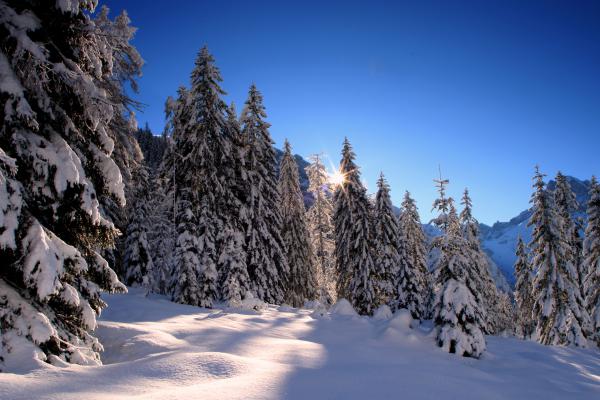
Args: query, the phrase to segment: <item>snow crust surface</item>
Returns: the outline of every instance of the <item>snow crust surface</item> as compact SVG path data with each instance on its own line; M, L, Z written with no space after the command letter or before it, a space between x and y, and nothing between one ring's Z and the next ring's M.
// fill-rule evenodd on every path
M353 315L344 303L338 305L334 313L327 313L327 318L313 317L314 310L265 306L261 309L225 308L211 310L171 303L162 297L152 295L147 299L141 289L130 289L129 294L105 296L109 306L98 322L97 334L105 349L102 366L53 366L42 362L32 363L30 353L15 351L4 361L8 372L0 374L0 399L122 399L371 399L394 398L429 399L449 398L464 399L600 399L600 352L595 349L579 349L545 346L512 338L487 337L488 349L479 361L446 353L436 346L429 321L419 326L402 309L390 318L378 319Z

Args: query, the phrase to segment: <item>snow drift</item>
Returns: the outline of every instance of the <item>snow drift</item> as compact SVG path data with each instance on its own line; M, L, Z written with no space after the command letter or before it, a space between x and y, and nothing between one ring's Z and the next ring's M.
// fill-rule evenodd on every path
M342 302L326 318L312 317L313 310L287 308L283 310L268 305L262 310L238 308L211 310L171 303L161 296L144 297L141 291L132 289L130 294L105 296L109 306L100 320L97 334L105 348L102 358L104 365L87 367L72 365L60 368L40 362L34 366L29 361L31 354L12 354L5 362L11 373L0 374L0 399L50 399L220 399L348 399L415 398L505 399L524 398L563 399L567 398L596 399L600 397L600 354L597 350L548 347L511 338L487 337L488 349L479 361L448 354L436 346L428 324L416 326L409 313L401 310L390 317L382 309L378 318L359 317Z

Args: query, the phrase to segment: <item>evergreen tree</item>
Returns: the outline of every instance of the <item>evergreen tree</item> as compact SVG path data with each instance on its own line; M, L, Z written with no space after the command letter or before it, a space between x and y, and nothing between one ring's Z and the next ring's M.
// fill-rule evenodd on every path
M214 64L214 59L204 46L198 54L191 76L191 87L189 92L181 90L175 112L184 114L182 119L176 119L173 128L175 162L175 192L178 203L178 229L181 240L177 241L176 248L175 269L190 270L182 275L187 279L193 279L191 271L195 269L196 283L189 283L197 288L194 297L200 307L212 307L213 301L218 298L217 249L217 232L221 232L224 224L219 208L220 200L225 194L221 172L221 163L227 151L225 117L227 107L221 98L224 93L219 84L222 80L218 69ZM186 285L181 277L175 276L175 282ZM183 262L196 264L176 265ZM178 292L186 294L186 289Z
M149 247L154 267L154 287L151 291L161 294L170 295L169 287L173 265L173 261L174 251L177 234L173 213L174 207L172 193L166 185L166 183L160 176L155 179L156 190L149 200L149 209L153 210L150 216L150 228L147 234L148 236Z
M399 266L397 279L398 303L394 308L405 308L409 310L414 319L424 319L426 315L431 292L429 272L427 268L427 254L424 235L416 205L409 192L406 192L402 204L402 211L399 218Z
M583 281L585 277L582 260L582 238L580 237L578 224L572 215L578 210L578 203L569 183L564 175L559 171L556 176L556 187L554 193L554 202L558 219L558 224L561 240L567 244L566 248L567 252L566 254L569 264L573 266L574 270L572 271L573 277L583 295Z
M314 300L317 295L316 287L317 283L315 274L313 252L305 219L305 210L302 193L300 189L298 168L287 139L284 145L284 153L280 164L278 186L281 199L282 229L281 233L286 251L286 257L290 271L288 276L287 291L285 298L288 303L295 307L303 306L305 300Z
M167 140L168 139L165 135L157 136L151 131L147 122L144 128L140 128L134 132L134 135L144 156L144 163L148 168L152 175L155 175L159 168L163 158L166 149L168 145Z
M246 265L245 254L243 249L244 241L243 234L234 230L228 225L223 234L222 241L223 245L218 262L221 273L221 297L231 305L238 305L246 296L249 290L250 285L248 273Z
M149 192L148 174L145 168L140 167L138 173L140 176L136 178L138 185L135 195L135 201L132 207L132 211L127 231L126 249L124 258L125 276L125 281L128 286L141 286L150 291L154 290L155 286L155 274L153 262L149 248L147 233L148 229L147 222L149 218L148 204L149 198Z
M472 214L472 202L467 188L465 189L461 203L463 206L459 219L461 226L462 235L469 247L473 274L472 278L476 283L477 289L475 295L478 302L483 305L485 324L481 326L485 334L489 334L500 333L500 297L494 282L489 271L489 262L487 256L481 248L479 236L479 224Z
M334 232L332 220L333 214L333 207L330 196L329 178L324 166L318 155L311 156L311 164L306 169L309 180L309 191L312 195L314 202L307 212L306 217L311 241L315 254L315 258L319 297L320 301L326 304L332 304L337 297L335 286L337 279L335 272L335 251Z
M223 228L220 220L215 216L214 211L207 198L203 198L200 203L200 208L198 222L198 227L200 231L198 246L200 267L198 271L198 306L211 308L214 301L218 299L218 289L217 254L216 243L218 231Z
M113 158L114 143L109 134L112 117L119 108L112 95L105 90L116 72L111 58L115 51L109 38L101 34L88 14L93 11L93 2L59 2L55 4L33 0L28 2L0 1L0 80L0 226L0 257L2 263L0 277L0 363L7 353L29 341L38 358L51 363L100 364L101 343L91 334L96 327L96 317L106 305L100 296L101 291L126 291L114 272L99 252L112 246L118 232L103 212L100 202L110 197L121 208L125 202L121 173Z
M348 299L357 311L361 314L370 314L374 311L376 302L372 276L374 271L371 224L371 206L364 187L361 182L359 169L354 162L355 156L347 137L344 142L340 167L340 172L344 178L343 182L336 188L334 195L334 217L336 253L336 267L338 274L337 292L339 297Z
M280 201L277 185L275 152L269 130L270 124L265 121L266 115L261 93L252 84L241 118L241 128L245 149L245 169L244 184L246 189L243 197L245 201L242 217L246 233L245 249L247 254L247 265L252 290L258 298L266 302L278 304L283 301L289 272L281 236L281 215L279 207Z
M198 272L200 268L200 258L198 253L199 245L195 215L193 211L193 200L194 196L189 188L177 189L178 196L176 202L177 238L175 244L173 259L173 269L171 274L170 287L169 291L173 301L183 304L195 305L199 305L199 295Z
M446 196L446 187L450 181L447 179L442 179L440 171L440 179L434 179L439 195L439 197L435 200L432 206L432 211L438 211L438 216L431 221L431 223L443 232L446 232L448 223L448 214L453 203L453 199Z
M227 142L230 146L224 154L221 171L226 196L222 197L219 208L224 222L224 227L217 238L219 252L218 269L220 276L221 297L231 304L238 304L245 297L250 288L250 280L247 269L246 260L247 256L244 250L244 228L241 218L240 211L245 203L244 190L243 186L245 173L243 140L234 105L232 104L227 110Z
M518 335L524 338L529 338L534 331L535 325L532 316L534 300L533 293L533 287L534 273L526 251L525 244L519 236L516 252L517 260L514 267L516 283L514 293L517 311L516 320L516 331Z
M392 306L396 303L398 295L398 287L396 284L396 277L398 276L400 261L399 249L400 239L398 223L393 211L390 195L390 188L384 177L382 172L377 183L378 189L375 200L374 215L374 267L376 302L378 305L385 304Z
M504 332L508 334L514 333L515 327L515 309L511 298L509 294L504 292L499 292L498 295L497 316L496 329L496 333L502 333Z
M478 284L473 278L474 274L469 245L461 234L460 224L453 205L450 200L447 214L444 219L446 230L443 236L436 238L437 245L440 249L440 256L435 267L436 275L436 285L434 305L434 320L436 327L436 338L438 345L448 352L468 357L478 358L485 351L486 345L482 327L485 323L484 318L485 310L477 300Z
M465 188L461 202L463 208L459 216L459 219L461 226L462 235L469 245L469 247L476 251L480 251L479 228L479 224L472 214L472 201L467 188Z
M199 305L203 307L212 307L213 301L218 298L217 249L217 233L223 229L224 223L219 206L226 195L222 173L222 161L226 157L229 146L226 133L226 118L227 106L221 98L225 93L218 84L223 80L206 46L201 49L192 72L190 93L191 101L191 122L188 134L181 140L182 144L181 149L190 151L179 151L180 155L185 153L191 164L183 166L188 180L186 187L191 188L197 196L194 205L196 209L200 267L198 271L199 294L198 295Z
M176 272L174 261L175 248L178 235L177 231L176 204L176 179L178 155L175 149L175 138L177 134L189 120L189 107L186 107L189 97L187 89L181 86L178 90L178 100L168 98L165 105L166 125L163 137L166 145L155 179L156 190L150 202L153 212L151 218L151 228L148 233L151 246L151 253L155 269L155 291L161 294L172 295L175 282L173 278Z
M587 308L592 318L591 328L593 333L592 337L600 346L600 187L595 177L592 177L590 184L589 197L587 208L588 223L585 232L585 238L583 248L583 264L588 272L584 281L584 289Z
M184 304L198 305L198 274L200 267L200 258L198 252L199 242L196 215L197 192L192 189L191 176L195 167L190 156L192 144L187 139L189 126L191 119L191 95L185 88L179 88L173 119L172 145L167 151L163 165L163 173L167 173L167 184L172 193L174 204L173 211L176 230L176 239L172 259L172 268L168 291L171 295L173 301Z
M136 79L141 76L143 61L137 50L130 43L136 33L136 28L130 26L130 19L124 9L114 20L110 20L108 7L103 6L93 21L99 35L108 42L108 46L99 50L112 65L111 74L105 74L97 83L107 94L107 98L113 105L113 116L110 120L107 131L108 135L112 143L108 145L112 148L111 156L121 173L126 203L125 208L111 196L100 197L100 203L106 217L122 232L126 233L131 214L133 209L131 205L135 200L137 182L135 180L137 170L142 166L143 156L140 148L133 135L137 128L134 111L140 104L125 94L124 89L125 84L136 94L138 89ZM122 263L126 246L127 234L120 237L115 241L115 245L108 249L104 249L102 253L120 276L124 276L125 272Z
M533 317L536 324L534 336L540 343L548 345L566 345L587 346L586 336L590 326L589 316L583 304L579 288L575 279L574 267L569 256L570 249L567 243L561 239L559 217L556 212L550 195L545 189L544 176L536 166L533 185L534 191L531 200L532 206L531 210L532 214L528 225L533 227L532 241L529 245L532 255L532 266L536 274L533 287L534 295Z

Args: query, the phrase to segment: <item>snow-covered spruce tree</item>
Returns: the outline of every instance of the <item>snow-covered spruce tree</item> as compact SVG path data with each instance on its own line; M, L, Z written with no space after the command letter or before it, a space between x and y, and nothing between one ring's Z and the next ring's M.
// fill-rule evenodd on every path
M153 292L166 295L170 295L169 286L172 271L175 243L177 236L176 227L174 223L173 206L173 199L172 194L159 175L154 180L155 189L149 200L149 208L152 212L149 219L150 226L147 235L154 268L154 283Z
M452 202L450 202L448 212L445 216L446 233L442 236L435 239L440 250L440 256L435 267L436 275L436 287L434 305L434 322L436 326L436 338L438 345L446 351L464 356L478 358L485 351L486 345L482 327L485 323L484 316L485 311L482 305L477 300L477 283L472 279L473 271L469 271L473 268L469 246L461 234L460 224Z
M112 21L109 17L109 9L104 5L93 20L100 36L110 43L108 47L94 49L105 57L112 65L112 73L106 75L98 82L98 86L106 91L107 98L113 105L113 116L109 123L107 132L113 143L113 150L111 156L121 172L127 206L123 207L110 196L106 196L99 199L104 213L109 220L114 223L115 227L125 234L117 239L114 247L105 249L102 253L120 276L124 277L125 271L123 265L127 228L136 190L136 170L142 166L143 156L140 148L134 136L137 126L134 114L135 109L139 108L139 103L133 100L125 94L124 87L128 86L136 94L138 89L136 79L141 76L143 61L135 47L130 43L137 29L129 25L131 22L125 9Z
M573 345L583 347L587 345L586 337L590 328L590 318L584 306L580 291L575 278L576 274L570 258L568 244L561 239L559 217L556 212L550 195L546 189L542 174L536 165L531 203L531 216L528 226L533 227L532 240L529 246L532 258L532 267L536 274L533 290L534 294L533 319L536 324L536 328L532 337L541 343L547 345Z
M190 186L198 197L195 201L198 235L200 269L198 271L199 292L198 298L201 307L212 307L213 301L218 298L218 276L216 267L218 260L217 235L224 227L223 217L219 207L226 194L221 166L229 150L226 122L227 107L221 97L225 93L218 84L222 81L219 70L214 63L214 59L205 45L200 51L191 75L190 101L191 111L191 120L188 133L182 141L176 138L176 143L184 142L178 149L180 154L188 155L190 164L184 166L184 170L188 177ZM188 165L196 170L186 170Z
M211 205L209 199L203 198L200 202L200 208L197 219L200 232L198 246L200 267L198 271L198 306L210 308L215 300L219 297L218 290L217 253L216 242L218 233L223 229L222 223L214 213L215 209Z
M180 291L176 286L180 284L186 285L185 281L179 281L181 264L175 266L175 249L180 228L177 224L177 216L176 177L178 170L179 154L176 150L175 138L179 135L183 135L184 127L190 122L189 91L181 85L178 89L178 96L176 100L169 96L165 104L165 112L166 122L163 136L166 143L166 148L157 172L155 182L157 188L151 200L153 210L149 235L153 262L155 269L155 291L162 294L173 296L175 290ZM185 274L186 279L193 279L192 285L198 284L196 275Z
M306 211L300 186L298 168L291 150L290 143L286 140L284 144L284 150L280 165L278 187L281 200L280 207L282 218L282 228L281 235L283 239L289 271L285 301L296 308L302 306L306 300L314 300L317 296L317 286L313 251L310 240L305 218Z
M153 292L170 296L172 275L174 271L174 256L177 237L177 231L175 209L175 191L173 175L174 147L174 142L171 137L164 136L166 147L160 163L151 179L153 190L148 202L150 211L148 223L149 228L147 233L154 270L154 283Z
M247 254L247 267L251 282L251 289L257 297L265 302L279 304L283 301L289 272L281 232L280 198L277 186L276 169L277 165L273 143L269 131L270 124L265 121L266 115L261 93L252 84L240 119L245 151L244 207L242 211L246 235L245 250Z
M218 262L221 271L220 290L222 299L232 306L239 305L249 291L250 282L246 265L246 258L244 250L244 238L243 233L234 230L228 225L224 230L221 239L222 245Z
M472 201L467 188L465 187L461 201L463 208L459 216L459 219L461 226L462 235L472 249L478 251L480 250L479 231L479 225L477 220L472 216Z
M515 310L513 302L510 295L507 293L499 291L498 296L497 314L496 329L496 334L503 333L512 334L515 330Z
M566 256L568 260L573 266L574 279L583 295L583 281L585 277L584 268L582 261L582 251L583 241L579 233L579 227L573 215L578 210L578 203L569 183L564 175L559 171L555 177L556 187L554 193L554 202L558 219L558 225L561 238L567 245L567 251Z
M585 231L585 238L583 248L583 264L588 272L584 281L584 289L587 308L591 317L592 338L600 345L600 186L595 177L592 177L590 184L589 195L589 200L587 206L587 210L588 222Z
M447 221L450 208L453 203L453 199L449 197L446 197L446 187L450 181L447 179L442 179L440 172L440 179L434 179L434 182L436 185L439 196L434 202L432 206L432 211L438 212L438 216L432 219L431 223L438 228L442 232L446 232L448 223Z
M523 338L529 338L534 331L535 327L535 323L532 318L534 300L533 291L533 286L534 274L523 240L519 236L516 252L517 259L514 268L516 281L514 294L516 306L516 334Z
M337 279L335 271L335 249L334 232L332 220L333 214L329 183L329 177L319 155L310 156L311 164L306 169L309 181L309 191L315 201L306 214L307 223L315 256L319 300L324 304L332 304L337 297L335 286Z
M217 237L219 255L217 267L220 275L219 280L222 299L232 305L239 304L250 289L250 280L248 274L246 262L246 253L244 249L244 228L241 212L245 203L244 184L245 171L244 156L244 143L234 105L232 104L227 110L227 118L226 131L228 147L221 164L224 191L226 195L221 198L219 207L224 223L223 228Z
M462 236L466 241L471 251L470 258L473 266L471 270L473 274L472 279L477 283L477 290L475 293L478 302L483 305L485 311L484 314L485 323L482 327L484 333L489 334L500 333L500 297L494 282L489 271L489 262L486 255L481 248L479 236L479 224L472 214L472 202L467 188L465 188L461 202L463 209L460 214L459 219L461 226Z
M186 141L188 127L191 122L191 97L189 91L180 87L178 91L178 97L174 105L173 128L172 132L173 144L167 150L162 167L172 194L174 203L173 211L176 229L176 238L172 259L172 268L168 291L171 295L173 301L184 304L198 305L198 272L200 268L200 259L198 254L199 234L196 219L197 192L192 190L190 181L194 167L189 155L191 148L185 148L192 145Z
M137 175L134 180L137 184L137 189L134 195L134 204L132 205L126 234L127 234L124 259L125 279L125 283L130 286L140 286L149 291L155 290L155 274L154 267L147 236L150 213L148 207L150 198L149 189L149 178L148 173L145 167L140 167L136 172Z
M197 285L196 301L200 307L212 307L213 302L218 296L217 254L216 237L223 227L223 222L218 208L220 199L224 195L223 182L221 178L220 165L226 151L225 118L227 107L221 98L224 92L219 85L222 79L212 56L204 46L198 54L191 75L191 87L188 93L188 99L183 99L181 92L178 102L185 116L184 121L175 121L181 128L174 127L175 152L175 193L177 200L177 216L181 216L183 223L177 222L180 237L182 233L186 239L177 242L175 254L183 254L191 250L192 242L196 247L196 256L186 259L198 263L193 267L196 271ZM175 257L175 269L179 268L178 264L186 257ZM186 204L183 209L179 209L179 199ZM176 282L180 281L180 277L174 276ZM187 227L183 231L179 228L183 225Z
M375 289L373 283L373 274L374 270L373 255L371 217L371 206L364 187L360 179L360 171L354 161L355 155L349 142L346 137L343 146L340 167L340 174L344 177L343 181L336 189L334 195L334 216L336 255L336 267L338 274L337 292L339 298L345 298L349 300L358 313L370 315L376 307Z
M405 308L409 310L414 319L424 319L426 315L431 292L429 272L427 268L427 254L425 236L423 232L417 207L409 192L406 192L402 203L402 209L399 219L399 267L396 282L398 297L394 309Z
M174 250L173 261L173 268L170 283L170 291L173 301L183 304L199 305L199 295L198 272L200 268L200 258L198 253L199 245L199 240L197 234L197 227L193 204L194 195L189 188L177 189L178 196L176 202L177 237Z
M159 136L154 134L150 128L147 122L143 128L139 128L134 132L134 136L137 141L144 158L144 164L148 169L151 175L155 175L159 168L166 149L168 145L167 138L164 134Z
M430 224L437 228L442 236L444 235L447 229L447 220L450 207L454 207L454 199L451 197L446 197L446 187L449 183L449 179L443 179L440 171L439 179L434 179L435 186L439 195L434 201L432 205L431 212L436 212L437 216L430 221ZM435 260L439 259L441 240L432 240L429 245L428 259L432 258ZM432 317L433 310L437 286L432 284L431 286L432 290L428 301L427 314L428 317ZM432 283L436 280L435 276L436 272L434 268L431 275Z
M373 209L374 225L373 233L374 253L374 281L377 305L385 304L393 307L397 300L398 294L398 288L396 284L396 278L399 272L399 266L400 258L399 251L400 237L398 223L393 211L390 195L390 188L382 172L377 182L378 190L376 194L374 210Z
M98 199L111 197L122 206L125 201L121 174L111 155L115 144L108 134L115 107L109 94L102 88L112 76L111 42L99 32L87 13L93 11L93 2L61 2L49 4L41 1L15 2L0 1L0 101L3 105L0 109L0 256L2 263L0 275L0 361L7 361L7 354L29 342L39 359L58 365L67 362L82 364L99 364L102 346L92 334L96 326L96 317L106 305L99 296L101 291L126 291L99 251L112 245L118 232L102 213Z

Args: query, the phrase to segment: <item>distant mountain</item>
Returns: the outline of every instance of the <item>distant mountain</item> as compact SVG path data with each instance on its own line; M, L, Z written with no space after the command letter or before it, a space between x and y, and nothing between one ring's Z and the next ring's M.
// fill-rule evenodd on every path
M514 283L514 264L516 260L515 253L517 240L520 235L527 244L531 239L531 230L527 225L531 214L530 210L525 210L518 215L507 222L497 222L490 227L484 224L480 224L480 229L482 236L482 246L491 258L500 268L510 283ZM576 196L579 206L578 211L574 217L584 217L586 207L589 197L589 180L583 181L573 177L567 176L567 179ZM548 190L554 191L556 184L554 180L548 181Z

